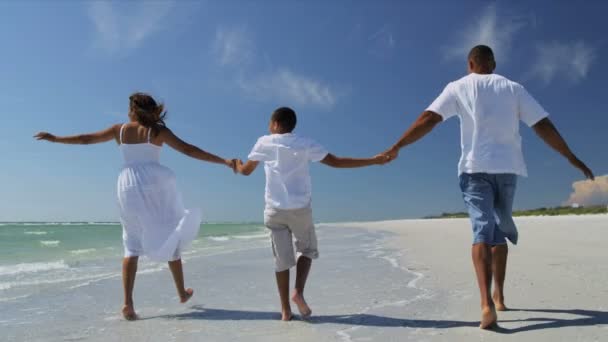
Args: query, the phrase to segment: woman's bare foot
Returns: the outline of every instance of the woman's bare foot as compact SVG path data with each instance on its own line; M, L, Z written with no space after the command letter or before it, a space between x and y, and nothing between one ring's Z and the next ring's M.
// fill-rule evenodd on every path
M311 316L312 312L305 300L303 296L299 293L295 292L292 297L292 301L297 305L298 310L300 313L303 319L307 319Z
M124 318L128 321L133 321L137 319L138 317L136 313L135 312L133 305L124 305L122 309L122 314Z
M493 328L496 324L497 320L497 316L496 311L494 307L484 307L486 308L482 308L482 314L480 328L483 329L489 329Z
M493 300L495 307L497 311L507 311L507 309L504 303L504 296L498 295L499 294L494 294L493 296Z
M192 297L194 292L192 288L188 288L181 294L180 295L180 303L185 303Z
M282 311L282 316L281 320L284 321L290 321L292 320L293 316L291 311Z

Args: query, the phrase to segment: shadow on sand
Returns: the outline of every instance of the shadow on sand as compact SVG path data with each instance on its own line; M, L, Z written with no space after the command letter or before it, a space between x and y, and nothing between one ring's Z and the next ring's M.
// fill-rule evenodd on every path
M509 329L498 327L495 331L500 333L511 334L528 331L560 328L567 327L586 327L600 325L608 325L608 312L604 311L598 311L577 309L508 309L512 312L526 312L538 314L554 314L580 316L575 318L536 317L517 320L499 320L499 323L516 322L539 322L533 324L525 325L519 328Z
M327 315L313 316L308 322L312 324L337 324L353 326L376 327L400 327L444 329L462 327L478 327L479 321L428 320L395 318L368 314L354 314L352 315ZM521 312L574 315L583 317L578 318L566 319L547 317L537 317L514 320L499 320L499 323L516 322L540 322L512 329L498 327L493 330L498 333L509 334L527 331L568 327L577 327L601 325L608 324L608 312L576 309L568 310L534 309L510 309L511 312ZM249 321L264 320L278 320L281 316L276 312L249 311L206 308L199 306L193 306L191 312L182 314L162 316L162 318L184 320L196 319L205 320L229 320L236 321L245 320Z

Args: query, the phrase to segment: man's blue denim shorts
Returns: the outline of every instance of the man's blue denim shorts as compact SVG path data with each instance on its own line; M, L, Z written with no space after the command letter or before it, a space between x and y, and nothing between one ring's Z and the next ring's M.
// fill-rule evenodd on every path
M467 208L472 225L473 233L473 244L484 243L491 245L495 245L506 244L506 239L517 245L518 233L512 217L512 208L517 182L517 175L513 174L464 173L459 176L464 201Z

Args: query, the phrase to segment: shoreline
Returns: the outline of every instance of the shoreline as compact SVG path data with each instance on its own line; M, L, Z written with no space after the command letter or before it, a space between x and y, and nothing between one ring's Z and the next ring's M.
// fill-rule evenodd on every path
M338 226L389 232L395 235L385 242L387 247L401 252L400 265L409 272L421 275L413 283L428 293L426 297L408 307L409 313L423 312L424 316L437 322L436 327L426 330L410 330L404 335L413 340L438 341L469 341L474 340L503 341L507 340L536 342L562 340L601 341L601 336L608 334L608 292L608 264L599 261L605 259L605 249L603 243L608 237L608 214L590 215L544 216L514 217L522 239L518 246L509 245L510 253L505 292L507 306L514 309L499 314L499 328L493 331L482 331L477 326L464 324L479 321L479 294L470 257L471 236L469 218L426 219L344 223ZM443 323L452 322L452 328L444 329Z

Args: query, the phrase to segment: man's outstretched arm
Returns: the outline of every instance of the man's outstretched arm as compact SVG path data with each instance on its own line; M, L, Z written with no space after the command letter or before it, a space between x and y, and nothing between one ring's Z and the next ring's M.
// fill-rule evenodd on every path
M433 130L436 125L443 121L442 116L432 111L424 111L395 144L391 148L384 152L385 155L389 156L391 160L396 158L400 149L417 141Z
M576 157L549 118L544 118L532 126L537 135L547 144L563 156L575 167L582 171L586 178L594 180L594 176L591 170L581 161Z

